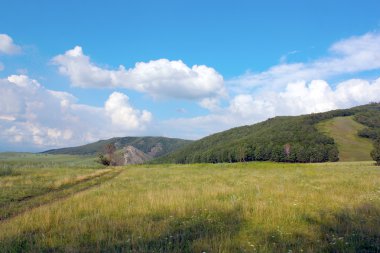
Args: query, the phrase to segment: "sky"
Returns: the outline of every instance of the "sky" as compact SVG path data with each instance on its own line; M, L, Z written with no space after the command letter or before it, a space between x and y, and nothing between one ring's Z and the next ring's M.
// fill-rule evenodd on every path
M348 1L297 1L204 1L127 1L52 1L0 0L1 11L0 24L0 151L39 151L55 148L80 145L117 136L163 136L195 140L233 127L252 124L280 115L297 115L355 106L371 102L380 102L380 2L376 0Z

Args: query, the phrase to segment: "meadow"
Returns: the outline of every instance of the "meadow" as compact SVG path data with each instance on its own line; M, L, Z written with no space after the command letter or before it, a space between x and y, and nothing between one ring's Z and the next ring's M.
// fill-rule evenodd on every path
M380 169L371 162L350 162L307 164L291 164L267 162L251 162L249 163L173 165L137 165L112 168L63 166L15 169L16 174L0 176L1 192L0 212L4 213L4 206L9 214L0 221L0 252L380 252ZM18 190L26 185L33 189L31 197L24 199ZM10 203L18 203L14 210ZM90 178L81 182L80 177ZM10 200L9 195L19 196ZM33 201L34 205L23 201ZM94 184L80 186L90 182Z
M96 163L94 157L84 157L64 155L47 155L24 153L0 153L0 221L37 206L46 204L53 200L65 197L73 193L84 190L107 179L115 173L113 170L107 169L99 170L102 166Z

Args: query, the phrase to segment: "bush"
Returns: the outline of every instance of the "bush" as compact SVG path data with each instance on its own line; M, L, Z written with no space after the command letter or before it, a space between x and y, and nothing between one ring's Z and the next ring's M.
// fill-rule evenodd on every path
M371 153L371 156L376 163L376 165L380 166L380 139L377 139L374 144L374 148Z
M362 129L358 131L358 136L365 138L373 139L374 140L380 137L379 133L380 131L378 129L372 128L367 127L367 128Z
M98 157L98 162L103 165L108 166L111 164L111 160L107 157L102 154L99 154Z

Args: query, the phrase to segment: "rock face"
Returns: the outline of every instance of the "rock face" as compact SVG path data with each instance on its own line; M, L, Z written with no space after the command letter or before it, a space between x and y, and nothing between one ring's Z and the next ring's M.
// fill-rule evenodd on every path
M127 146L123 148L124 165L131 164L141 164L147 161L152 159L152 156L151 156L132 146Z
M163 147L161 143L157 143L156 145L151 148L150 152L148 152L148 156L149 155L153 157L156 157L163 149Z

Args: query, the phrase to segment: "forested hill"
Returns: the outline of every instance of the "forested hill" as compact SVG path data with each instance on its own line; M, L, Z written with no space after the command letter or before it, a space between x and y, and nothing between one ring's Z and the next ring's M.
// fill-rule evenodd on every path
M94 155L98 153L102 153L104 151L104 147L108 144L113 144L117 150L121 150L123 148L128 146L132 146L145 153L153 157L158 157L166 154L182 147L192 142L192 141L180 139L173 138L159 137L117 137L106 140L102 140L92 143L76 147L71 147L58 149L54 149L43 152L43 153L54 154L60 154L83 155Z
M160 158L153 160L154 163L193 163L204 162L215 163L219 162L260 161L301 162L314 162L337 161L339 157L338 147L333 138L329 137L318 130L316 124L325 120L343 116L353 116L353 119L368 127L359 132L360 136L374 139L380 137L380 103L372 103L367 105L352 108L298 116L284 116L272 118L260 123L248 126L237 127L226 131L214 134L194 142L174 152Z

